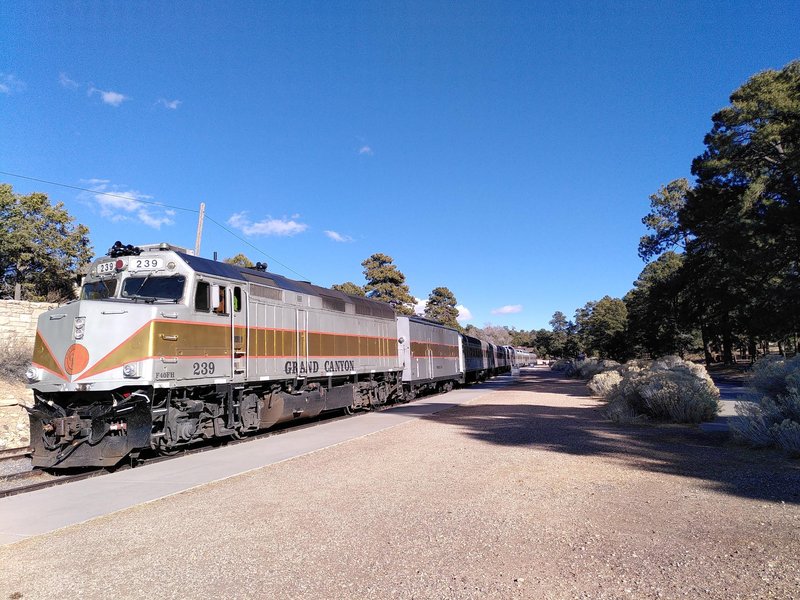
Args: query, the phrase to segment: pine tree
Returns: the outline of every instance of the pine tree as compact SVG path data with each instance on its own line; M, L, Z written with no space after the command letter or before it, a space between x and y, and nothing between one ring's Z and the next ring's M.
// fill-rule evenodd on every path
M461 329L457 321L458 314L457 301L452 292L447 287L436 287L430 294L427 301L425 309L425 317L456 329Z
M253 268L255 265L247 256L242 253L240 253L232 257L224 259L224 263L240 266L247 268Z
M364 268L364 274L367 282L364 287L367 297L393 305L396 311L401 314L409 315L413 314L414 299L411 295L408 287L405 283L405 275L393 264L393 260L390 256L377 252L361 263Z
M360 296L362 297L366 295L363 287L349 281L339 284L335 284L331 286L331 289L339 291L352 296Z

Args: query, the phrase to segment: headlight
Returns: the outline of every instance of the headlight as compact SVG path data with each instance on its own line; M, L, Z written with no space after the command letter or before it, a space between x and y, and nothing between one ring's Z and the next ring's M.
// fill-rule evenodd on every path
M75 340L83 339L85 331L84 330L86 317L75 317L74 322L73 336Z
M25 373L26 378L28 379L29 383L32 383L40 381L42 377L42 370L32 365L28 367Z
M138 377L138 365L133 363L129 364L125 364L123 367L123 374L125 377L132 378Z

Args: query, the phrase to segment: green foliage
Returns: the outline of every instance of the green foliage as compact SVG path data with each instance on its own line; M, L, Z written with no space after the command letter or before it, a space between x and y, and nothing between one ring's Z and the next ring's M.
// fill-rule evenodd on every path
M549 323L554 333L566 333L569 328L569 323L564 313L560 311L556 311L553 316Z
M335 284L331 286L332 289L337 290L349 295L354 296L359 296L364 297L366 293L363 287L349 281L339 284Z
M547 342L546 355L551 356L561 357L568 356L577 356L582 350L582 346L575 335L576 329L575 325L568 321L564 313L560 311L556 311L549 323L553 330L542 337L543 342Z
M14 194L11 184L0 184L0 278L0 294L5 297L13 297L15 285L21 283L24 300L39 301L43 300L58 301L74 298L74 286L77 282L80 267L91 260L92 250L88 237L89 229L82 225L73 225L74 219L66 210L61 203L51 204L46 194L34 193L27 195Z
M534 334L533 343L533 347L539 357L548 358L558 355L554 352L553 345L554 347L553 340L554 333L543 328L531 333Z
M628 311L628 342L633 350L644 351L654 356L674 354L682 356L687 352L699 348L701 344L685 313L688 301L689 287L683 276L684 255L669 251L646 265L634 284L634 288L625 296L624 301Z
M240 253L232 257L224 259L224 263L240 266L247 268L253 268L255 265L247 256L242 253Z
M628 311L626 305L622 300L606 296L596 302L589 302L582 308L576 311L576 325L584 346L588 352L597 352L600 357L625 358L628 352L626 336Z
M394 264L391 257L381 253L375 253L360 264L364 267L364 274L367 282L364 287L367 297L393 305L398 314L412 315L415 302L405 281L405 277Z
M686 196L690 189L690 183L685 179L678 179L661 188L658 193L650 196L651 211L641 221L652 233L644 236L640 239L639 248L639 255L643 260L648 261L667 250L678 247L682 249L686 247L687 236L686 231L680 226L679 215L686 202Z
M722 337L726 359L730 360L732 344L737 330L751 337L780 338L799 329L800 317L797 307L800 300L800 60L779 71L765 71L754 76L731 95L731 104L713 115L713 128L705 137L706 151L693 162L692 171L697 177L697 184L681 214L681 223L695 238L687 245L687 272L698 279L696 315Z
M461 330L461 328L457 321L458 311L456 307L457 301L452 292L447 287L438 287L431 291L426 304L424 315L427 318L438 322L450 327Z
M537 347L537 333L534 329L529 331L523 330L517 330L512 327L509 331L511 338L511 345L517 347L530 348L532 349Z
M744 339L753 354L760 339L785 339L800 328L800 229L800 61L795 61L778 71L769 70L755 75L731 95L730 104L712 116L712 129L705 138L706 151L692 162L692 173L697 177L693 187L685 180L673 181L651 197L651 212L642 220L651 232L640 240L639 254L647 262L661 256L653 268L649 264L626 299L630 315L630 339L634 346L651 353L682 352L695 345L699 330L707 361L711 361L711 347L720 347L725 362L732 362L736 341ZM685 250L685 255L675 254L672 250Z

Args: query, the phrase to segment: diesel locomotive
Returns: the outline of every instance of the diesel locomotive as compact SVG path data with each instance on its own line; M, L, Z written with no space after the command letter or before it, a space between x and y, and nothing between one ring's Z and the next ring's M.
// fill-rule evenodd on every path
M532 354L489 344L423 318L396 315L390 305L268 273L265 268L247 268L194 256L185 250L165 243L134 248L116 243L105 256L93 261L82 284L79 298L39 316L31 367L26 374L36 399L30 413L33 466L51 468L112 466L147 449L165 454L202 440L240 436L290 420L316 416L324 411L368 409L392 402L409 401L422 392L445 391L458 384L476 381L532 363Z

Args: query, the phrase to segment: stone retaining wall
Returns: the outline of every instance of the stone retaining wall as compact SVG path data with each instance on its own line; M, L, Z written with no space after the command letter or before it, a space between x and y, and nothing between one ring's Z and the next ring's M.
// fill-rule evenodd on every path
M40 314L59 305L52 303L5 300L0 302L0 345L19 344L27 344L32 347L35 336L37 321Z
M0 304L0 359L13 362L21 353L30 357L34 343L38 317L43 312L59 305L58 304L37 302L2 300ZM33 394L25 386L21 376L11 381L0 381L0 449L23 447L28 445L29 426L28 419L24 406L32 406Z

